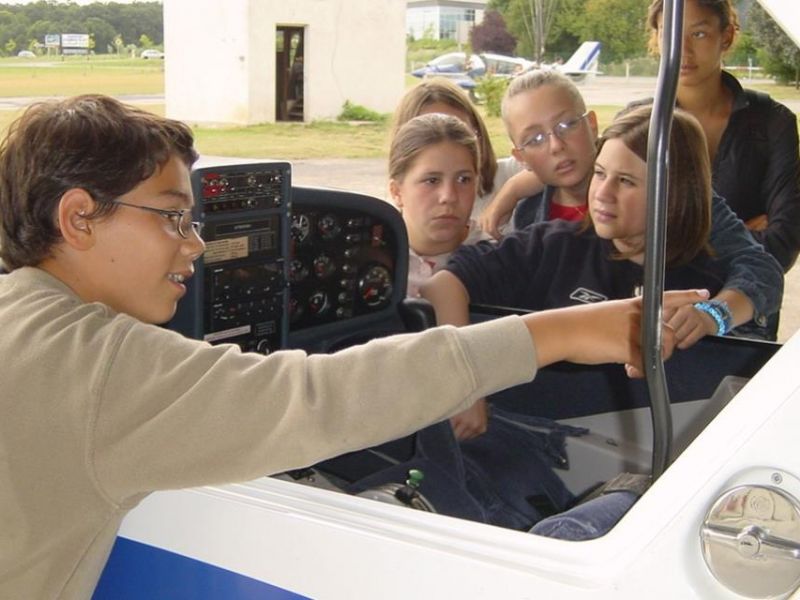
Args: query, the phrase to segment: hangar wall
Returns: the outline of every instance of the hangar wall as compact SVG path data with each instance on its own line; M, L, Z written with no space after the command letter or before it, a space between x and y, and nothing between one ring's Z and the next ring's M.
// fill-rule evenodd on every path
M332 118L340 113L345 100L382 112L391 112L405 89L405 0L225 0L164 0L165 98L167 116L195 123L250 124L276 121L276 27L289 25L303 27L305 32L304 121Z

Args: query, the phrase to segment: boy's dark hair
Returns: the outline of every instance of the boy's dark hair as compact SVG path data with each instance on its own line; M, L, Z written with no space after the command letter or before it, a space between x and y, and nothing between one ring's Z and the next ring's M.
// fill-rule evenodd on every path
M181 122L161 117L124 104L110 97L99 95L85 95L58 101L49 101L32 105L11 125L5 138L0 144L0 256L7 270L37 265L50 255L52 248L61 238L56 216L58 204L64 193L73 188L85 189L95 200L99 207L90 217L101 217L112 214L117 207L109 202L125 194L150 177L172 157L176 156L190 167L197 158L190 129Z

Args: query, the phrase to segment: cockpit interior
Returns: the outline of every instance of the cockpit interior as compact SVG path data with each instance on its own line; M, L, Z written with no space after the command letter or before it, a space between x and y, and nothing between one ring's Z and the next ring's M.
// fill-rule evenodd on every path
M331 352L381 336L419 330L436 325L432 308L420 299L406 299L408 241L403 220L395 208L382 200L346 191L292 186L289 163L271 162L198 168L192 175L197 207L208 249L171 328L212 343L237 343L245 350L267 353L286 348L302 349L310 353ZM527 531L536 519L554 515L597 495L597 490L621 474L633 474L647 480L654 442L646 382L629 379L620 365L587 366L559 363L541 370L534 381L488 397L497 435L491 444L457 443L447 422L434 425L408 437L278 475L282 479L416 509L446 514ZM665 365L672 411L671 459L675 458L780 347L775 343L709 336L688 350L677 352ZM471 306L474 322L516 312L509 307ZM495 502L506 503L504 510L493 513ZM528 480L538 482L530 490Z

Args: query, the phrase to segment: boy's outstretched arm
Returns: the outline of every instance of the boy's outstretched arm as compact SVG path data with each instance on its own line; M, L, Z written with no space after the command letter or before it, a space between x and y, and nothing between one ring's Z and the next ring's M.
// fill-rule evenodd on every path
M534 340L539 368L560 360L584 364L621 363L628 366L628 374L632 376L642 376L641 339L641 298L631 298L544 311L522 316ZM664 294L664 312L707 299L709 294L705 290L670 291ZM675 334L666 323L662 327L663 357L668 359L675 347Z
M640 340L641 298L632 298L537 312L523 316L536 345L539 367L562 360L590 364L613 362L630 365L629 374L636 375L640 373L641 365ZM422 286L422 296L434 306L438 324L464 325L469 323L469 294L459 278L448 271L441 271ZM709 298L707 290L666 291L663 301L663 315L672 315L681 308ZM665 359L670 356L677 342L672 328L665 324L663 334Z

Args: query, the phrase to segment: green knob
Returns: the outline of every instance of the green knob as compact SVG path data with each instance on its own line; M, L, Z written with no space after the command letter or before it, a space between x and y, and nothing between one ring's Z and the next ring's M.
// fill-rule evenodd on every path
M410 469L408 472L408 478L406 481L407 485L413 488L418 488L423 480L424 478L424 474L421 470L415 469Z

